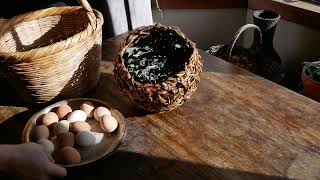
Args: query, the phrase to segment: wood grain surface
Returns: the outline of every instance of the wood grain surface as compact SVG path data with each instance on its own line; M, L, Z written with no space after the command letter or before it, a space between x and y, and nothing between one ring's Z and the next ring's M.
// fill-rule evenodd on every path
M112 73L113 67L112 63L120 43L127 35L123 35L111 39L105 40L103 46L103 57L101 77L97 88L85 96L97 98L107 102L124 114L127 128L126 136L123 143L112 156L85 167L69 169L67 179L191 179L289 179L293 178L304 179L320 179L320 124L319 120L320 104L314 101L241 69L210 55L201 52L204 62L204 70L198 90L190 100L174 111L160 114L149 114L138 108L122 95L116 86ZM4 143L18 143L21 136L20 131L26 121L33 113L35 109L26 108L21 103L14 101L14 95L8 93L1 93L0 120L0 140Z

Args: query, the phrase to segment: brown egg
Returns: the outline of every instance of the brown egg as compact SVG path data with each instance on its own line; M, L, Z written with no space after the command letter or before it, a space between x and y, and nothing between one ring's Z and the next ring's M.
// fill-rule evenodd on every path
M94 116L97 121L100 121L103 116L106 115L110 115L111 117L111 114L109 110L105 107L99 107L95 109L94 112Z
M36 142L41 145L42 145L44 149L48 154L52 154L53 153L55 149L54 145L50 140L46 139L40 139Z
M45 125L41 125L36 127L35 128L33 132L33 139L36 141L40 139L48 139L50 134L49 135L49 131L48 127L44 126Z
M59 155L63 162L64 163L68 165L80 164L79 163L81 162L81 158L80 154L75 148L67 146L68 147L65 147L59 150Z
M92 118L93 116L94 108L95 108L93 104L90 102L85 102L81 104L80 109L86 113L87 117Z
M112 116L107 115L103 116L103 117L100 122L100 125L103 131L104 130L105 132L109 132L110 133L114 131L114 129L115 131L118 125L118 124L117 120Z
M65 120L62 120L58 122L53 129L53 133L57 135L65 133L69 131L69 127L70 125L69 121Z
M80 132L76 135L75 140L78 145L82 147L89 147L95 145L95 141L96 141L95 137L91 132L87 131L82 131Z
M72 132L76 134L82 131L89 131L91 130L91 126L86 122L77 121L77 122L72 123L70 130Z
M56 112L57 116L61 119L66 119L71 112L72 112L72 108L68 105L64 104L66 105L62 105L57 108Z
M49 129L53 128L55 124L59 121L59 119L56 113L52 112L48 112L47 114L43 115L42 120L43 125L47 126Z
M44 114L43 114L40 116L39 117L36 122L37 127L38 126L41 125L43 125L43 118Z
M60 134L58 137L57 141L60 148L68 146L73 147L75 142L74 138L74 134L70 132L68 132L66 133Z

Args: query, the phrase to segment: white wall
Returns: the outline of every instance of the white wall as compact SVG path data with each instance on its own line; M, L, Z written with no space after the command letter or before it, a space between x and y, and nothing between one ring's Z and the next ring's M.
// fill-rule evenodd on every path
M191 10L163 10L164 18L165 19L161 19L159 12L155 10L153 12L154 22L158 22L167 25L174 25L180 27L182 30L189 38L197 43L197 47L204 50L213 45L229 43L234 34L241 25L245 24L246 20L246 9L215 9Z
M162 20L157 10L153 11L154 21L167 25L175 25L181 28L192 40L196 42L199 48L205 50L212 45L217 44L225 44L229 42L238 28L247 23L252 23L252 10L242 9L217 9L201 10L163 10L164 18ZM275 34L274 45L275 48L281 57L287 72L298 72L302 61L311 61L320 58L320 31L284 20L281 20L278 26ZM244 40L239 42L248 48L251 44L253 37L253 32L251 29L249 33L245 33Z

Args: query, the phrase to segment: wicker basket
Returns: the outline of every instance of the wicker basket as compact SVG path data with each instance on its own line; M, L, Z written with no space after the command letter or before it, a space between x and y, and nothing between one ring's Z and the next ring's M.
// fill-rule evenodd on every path
M0 32L0 75L5 78L10 86L17 90L17 94L25 101L32 104L39 103L43 103L64 98L69 98L79 96L96 86L100 73L100 64L102 53L101 47L102 41L102 30L103 18L101 13L92 9L86 0L79 0L82 6L72 7L55 7L36 11L20 15L6 21L2 25Z
M141 28L129 35L125 41L121 46L117 57L114 62L115 67L114 74L117 81L117 84L121 91L140 107L148 111L153 112L169 111L174 109L183 104L186 100L190 98L196 90L197 86L200 81L200 73L202 70L202 60L194 43L187 38L177 27L168 27L158 24ZM180 65L180 68L176 71L172 71L173 74L168 76L156 83L142 82L129 72L124 56L127 49L138 43L141 39L145 39L151 36L164 37L169 34L172 35L176 35L183 40L183 46L188 47L188 53L182 54L184 58L184 63L180 63L179 58L174 58L169 61L171 67ZM163 44L158 41L149 41L153 44ZM171 45L169 40L164 43ZM156 31L162 32L157 35ZM153 48L153 50L157 50L157 48Z
M207 51L211 54L227 61L238 66L263 77L269 80L279 84L283 81L284 75L282 71L281 63L279 63L270 58L270 54L268 51L264 51L262 47L262 33L259 27L253 24L246 24L240 28L237 32L229 45L221 45L213 46ZM251 48L246 48L239 46L235 46L235 44L239 38L245 30L250 28L254 28L256 31L256 37Z
M229 62L238 66L254 73L257 73L258 69L258 58L259 58L255 50L256 49L250 49L244 48L240 46L235 46L236 43L239 38L243 33L246 30L250 28L254 28L260 35L260 40L259 44L255 44L260 46L262 39L262 35L259 27L253 24L247 24L243 26L236 32L236 33L231 42L229 45L219 45L210 47L210 49L206 52L208 52L213 55L223 59Z
M0 26L1 28L2 24L6 22L8 20L1 18L0 19Z

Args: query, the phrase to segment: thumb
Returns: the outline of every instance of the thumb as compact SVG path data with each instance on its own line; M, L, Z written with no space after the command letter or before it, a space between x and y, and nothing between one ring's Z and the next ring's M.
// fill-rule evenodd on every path
M48 168L48 172L47 172L50 176L62 178L66 176L67 174L67 170L64 168L53 163L49 163Z

